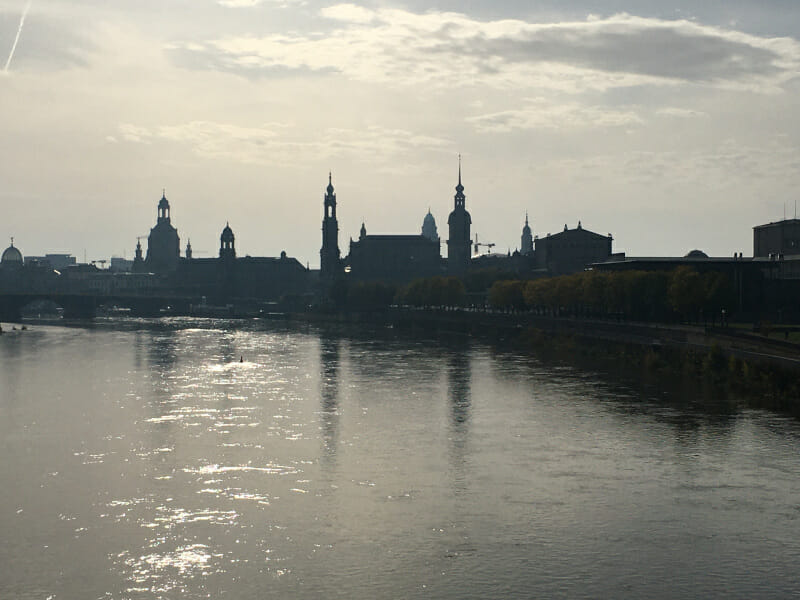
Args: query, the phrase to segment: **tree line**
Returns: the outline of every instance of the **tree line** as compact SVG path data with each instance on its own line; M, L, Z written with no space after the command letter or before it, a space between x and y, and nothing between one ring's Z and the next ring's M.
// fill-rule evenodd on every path
M671 271L589 271L556 277L527 280L503 278L509 274L498 272L475 272L464 277L440 276L415 280L404 286L383 282L336 282L331 295L337 307L355 310L379 310L394 304L417 307L455 307L486 304L493 309L516 311L530 311L540 315L620 318L649 321L671 321L679 319L689 321L716 320L737 305L735 291L729 276L718 272L700 273L690 266L680 266Z
M723 310L729 313L736 304L735 290L728 275L718 272L700 273L689 266L680 266L671 271L619 271L611 272L589 271L545 279L496 281L489 290L488 301L493 308L511 310L527 310L556 316L611 317L650 321L665 321L679 319L688 321L715 320L722 317Z

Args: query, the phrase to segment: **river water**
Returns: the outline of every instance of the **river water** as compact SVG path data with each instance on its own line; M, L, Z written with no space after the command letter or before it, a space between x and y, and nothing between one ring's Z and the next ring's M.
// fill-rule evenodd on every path
M0 337L0 599L300 598L782 598L800 595L800 425L792 418L691 397L691 392L638 387L599 374L496 351L468 338L445 341L393 336L392 332L344 334L271 323L178 319L157 321L103 321L74 327L35 325Z

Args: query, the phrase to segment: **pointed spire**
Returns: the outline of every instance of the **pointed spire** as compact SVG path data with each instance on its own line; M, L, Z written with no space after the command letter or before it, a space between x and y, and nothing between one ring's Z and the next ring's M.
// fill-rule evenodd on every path
M525 226L529 226L528 213L526 210L525 225Z
M461 156L459 153L458 158L458 183L456 187L457 195L456 194L457 199L462 199L463 197L464 186L462 185L461 170Z
M327 188L327 192L329 195L333 194L334 188L332 184L332 174L330 170L329 172L329 182Z

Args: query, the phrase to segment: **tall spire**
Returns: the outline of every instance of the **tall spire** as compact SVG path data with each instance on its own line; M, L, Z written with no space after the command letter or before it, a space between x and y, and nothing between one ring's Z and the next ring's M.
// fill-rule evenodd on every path
M464 208L465 202L465 197L463 193L464 189L461 178L461 156L459 153L458 158L458 183L455 188L456 192L455 199L455 204L456 208Z

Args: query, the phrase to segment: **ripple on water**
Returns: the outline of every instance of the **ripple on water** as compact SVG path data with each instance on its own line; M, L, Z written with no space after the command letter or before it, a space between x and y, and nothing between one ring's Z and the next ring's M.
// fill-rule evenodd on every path
M280 475L296 474L300 471L294 467L269 463L264 466L238 465L233 465L225 466L217 464L206 465L199 468L184 468L183 471L187 473L206 475L231 472L255 472Z
M181 546L169 551L148 553L140 556L132 556L130 552L124 551L117 556L129 570L128 579L136 586L128 588L128 592L162 593L171 591L183 585L187 577L205 576L213 572L222 572L221 561L224 555L218 552L214 552L205 544L196 543Z

